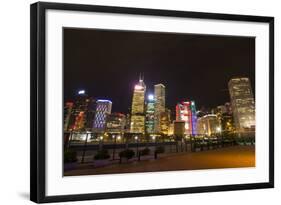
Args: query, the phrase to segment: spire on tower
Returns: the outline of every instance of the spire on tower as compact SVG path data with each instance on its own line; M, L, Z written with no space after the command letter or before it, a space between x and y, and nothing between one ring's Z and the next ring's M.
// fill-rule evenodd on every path
M140 73L139 76L139 82L143 82L144 78L144 74Z

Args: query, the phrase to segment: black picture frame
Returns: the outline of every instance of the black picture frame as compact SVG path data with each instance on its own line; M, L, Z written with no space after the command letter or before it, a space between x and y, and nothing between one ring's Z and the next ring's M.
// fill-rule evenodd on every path
M261 16L235 15L211 13L148 9L89 5L73 4L55 3L39 2L31 5L30 10L30 63L31 67L30 90L30 110L30 130L31 134L30 138L30 200L39 203L84 200L91 200L117 198L149 196L206 192L223 191L253 189L268 188L274 188L274 18ZM269 24L269 101L269 178L269 182L244 184L196 187L188 188L176 188L152 190L131 191L98 193L52 196L46 196L45 183L46 170L45 159L45 137L46 129L45 125L46 103L45 89L46 89L45 75L46 71L45 64L45 39L46 11L47 9L75 11L131 14L144 15L189 18L204 19L210 19L236 21L261 22Z

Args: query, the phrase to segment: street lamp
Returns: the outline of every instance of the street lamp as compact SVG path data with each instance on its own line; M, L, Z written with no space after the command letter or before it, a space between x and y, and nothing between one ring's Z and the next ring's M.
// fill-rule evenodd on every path
M216 130L218 133L221 133L221 127L217 127Z

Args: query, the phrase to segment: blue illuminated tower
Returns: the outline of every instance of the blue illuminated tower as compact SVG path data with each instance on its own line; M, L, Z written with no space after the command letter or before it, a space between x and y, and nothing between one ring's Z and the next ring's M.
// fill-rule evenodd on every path
M95 116L94 120L93 127L96 132L103 132L105 130L106 126L106 119L109 114L111 114L112 104L113 103L109 100L102 100L100 99L96 101L96 109Z

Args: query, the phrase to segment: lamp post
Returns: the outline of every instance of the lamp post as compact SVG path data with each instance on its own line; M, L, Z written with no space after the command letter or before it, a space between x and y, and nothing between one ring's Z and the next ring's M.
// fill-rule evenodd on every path
M90 133L86 132L86 136L84 145L83 150L82 156L81 163L84 163L85 154L87 145L88 138L88 134Z
M116 159L115 158L116 144L116 136L114 135L112 135L112 137L114 140L113 154L112 160Z
M154 145L155 148L154 153L154 159L157 159L157 138L158 137L154 136L152 138L154 142L155 147Z
M135 139L137 143L136 146L136 150L137 148L136 152L137 156L139 155L139 145L138 136L135 136Z
M100 136L99 139L99 150L102 150L103 148L103 136Z

